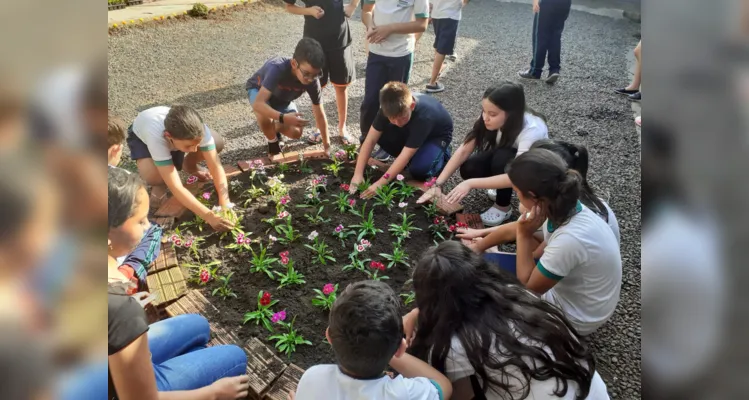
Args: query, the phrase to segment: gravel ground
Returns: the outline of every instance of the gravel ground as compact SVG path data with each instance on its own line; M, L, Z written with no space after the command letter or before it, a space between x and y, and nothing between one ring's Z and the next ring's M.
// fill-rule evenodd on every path
M639 25L631 22L572 11L566 25L563 40L562 78L553 88L541 82L525 83L528 104L548 117L552 137L585 144L591 155L590 180L601 196L606 198L618 217L622 233L623 285L620 304L613 318L590 339L595 351L599 369L614 399L640 399L640 149L629 103L610 89L628 83L626 53L634 48ZM256 126L244 89L245 80L270 56L290 55L302 33L302 18L284 13L279 0L273 0L205 20L167 22L159 25L133 28L109 36L109 104L112 111L130 122L140 110L156 105L182 103L197 108L210 127L226 136L228 145L221 157L226 162L262 155L266 150L262 135ZM530 60L532 16L529 5L482 0L473 0L464 11L457 48L458 61L450 65L443 80L448 90L436 95L453 115L456 128L455 143L459 143L480 113L480 98L487 85L502 79L515 79L517 70L526 68ZM350 91L349 132L358 133L359 108L364 88L364 64L363 28L357 14L351 22L358 76ZM433 33L430 27L417 47L411 85L415 89L423 89L431 70ZM474 193L464 202L468 211L480 212L491 203L482 193ZM337 127L333 90L327 89L324 95L330 127ZM301 112L311 116L310 101L305 97L298 101Z

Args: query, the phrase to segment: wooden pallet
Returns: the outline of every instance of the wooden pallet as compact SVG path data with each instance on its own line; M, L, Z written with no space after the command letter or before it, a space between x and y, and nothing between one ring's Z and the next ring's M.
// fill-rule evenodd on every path
M249 397L255 399L261 399L263 395L283 372L286 368L286 364L276 355L274 351L264 344L257 338L253 338L243 346L247 354L248 360L247 370L250 380L250 393Z
M187 283L180 266L174 266L148 275L146 279L149 291L158 297L151 303L155 306L170 302L178 299L187 293Z
M161 250L158 257L148 266L147 270L149 274L155 273L172 267L178 266L178 262L176 252L174 248L171 243L166 242L164 241L168 241L168 237L162 237L162 243Z
M187 294L166 308L166 313L171 317L184 314L195 313L205 315L208 309L210 314L219 313L218 309L211 304L198 290L190 290Z
M304 372L304 370L294 364L290 364L283 372L283 373L266 392L263 398L265 400L286 400L289 392L293 390L294 392Z

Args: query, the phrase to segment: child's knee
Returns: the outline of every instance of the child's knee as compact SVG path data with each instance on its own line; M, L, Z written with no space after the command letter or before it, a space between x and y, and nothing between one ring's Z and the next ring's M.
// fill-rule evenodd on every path
M284 129L284 135L292 139L297 139L301 138L302 134L302 128L293 127L289 127Z

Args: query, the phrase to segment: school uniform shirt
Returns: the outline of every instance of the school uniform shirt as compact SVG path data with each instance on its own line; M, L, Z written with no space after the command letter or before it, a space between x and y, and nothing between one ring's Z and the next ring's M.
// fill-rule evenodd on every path
M413 97L416 104L408 123L402 127L391 124L380 108L371 126L382 133L378 142L379 146L392 156L397 157L404 147L417 149L427 142L444 142L449 144L452 140L453 122L449 113L440 102L431 96L420 94L414 94Z
M130 296L108 293L108 356L114 355L129 345L139 337L148 331L148 324L144 310L136 300ZM113 399L117 399L117 394L110 374L108 372L108 398Z
M397 23L407 23L417 19L424 19L429 18L429 7L428 0L364 0L366 4L375 4L373 15L373 21L376 26L382 26ZM390 34L387 39L380 43L370 43L369 47L369 51L380 56L393 57L402 57L413 53L415 48L415 34Z
M513 147L517 148L517 152L516 157L528 151L535 141L548 138L548 128L545 122L539 117L527 112L524 115L524 123L523 128L514 142ZM501 130L497 133L496 143L499 144L502 136Z
M537 267L545 277L558 281L556 285L543 294L542 298L562 309L571 323L581 335L588 335L602 325L611 317L619 300L622 277L622 263L618 242L610 227L596 214L578 201L574 214L567 223L560 227L555 227L548 219L544 224L544 235L546 246Z
M138 114L132 125L133 132L147 147L156 166L161 166L172 165L172 157L171 152L178 150L169 143L164 136L165 127L164 121L171 107L161 106L157 106L143 111ZM214 150L216 146L210 130L205 124L203 137L199 145L199 151L207 151Z
M431 2L433 6L431 13L431 19L446 19L461 20L462 16L462 11L463 5L462 0L432 0Z
M352 40L351 38L348 20L344 12L344 7L343 0L302 0L306 8L317 6L323 9L324 13L323 17L319 19L312 16L304 16L305 21L303 32L303 37L309 37L316 40L320 43L324 50L335 50L344 48L349 46ZM296 0L284 0L284 2L290 5L294 5Z
M445 361L445 374L452 383L475 374L475 371L471 364L461 343L457 337L453 337L450 350ZM524 398L537 400L548 399L554 399L575 400L580 387L576 382L567 380L568 388L566 394L562 397L555 396L554 392L557 386L557 379L550 379L542 381L532 379L528 384L530 393ZM508 376L507 381L511 386L512 398L521 398L526 381L521 380L522 375L516 366L508 365L504 371ZM593 400L604 400L609 399L605 383L596 370L592 379L588 396L584 399ZM503 400L508 397L504 397L489 387L486 394L486 400ZM488 375L495 377L501 381L501 371L487 369ZM503 356L497 354L493 343L490 351L492 356L499 360L504 360ZM526 356L522 359L530 366L532 360ZM552 356L551 350L545 349L548 355ZM481 384L481 378L477 376Z
M296 391L296 400L347 400L366 399L389 400L443 400L442 390L437 382L423 377L411 378L405 378L401 375L394 378L387 376L371 379L357 379L344 374L337 365L316 365L306 370L299 382Z
M284 57L276 57L268 60L246 83L246 90L257 89L264 87L272 93L269 105L275 109L282 109L288 107L290 103L300 97L302 93L307 92L313 105L319 105L321 101L321 88L319 78L307 85L302 84L294 75L292 71L291 59Z
M617 241L620 245L620 230L618 222L614 213L609 204L602 199L599 198L603 204L606 209L608 217L607 223L610 228L614 234Z

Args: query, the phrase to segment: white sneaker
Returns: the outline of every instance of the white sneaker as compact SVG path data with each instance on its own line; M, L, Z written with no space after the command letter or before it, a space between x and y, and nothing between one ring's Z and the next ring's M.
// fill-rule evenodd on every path
M498 209L494 207L491 207L485 212L480 215L481 219L485 226L491 227L500 225L505 221L511 216L511 211L505 212Z
M487 189L486 194L487 192L488 197L493 201L496 201L497 191L496 189Z

